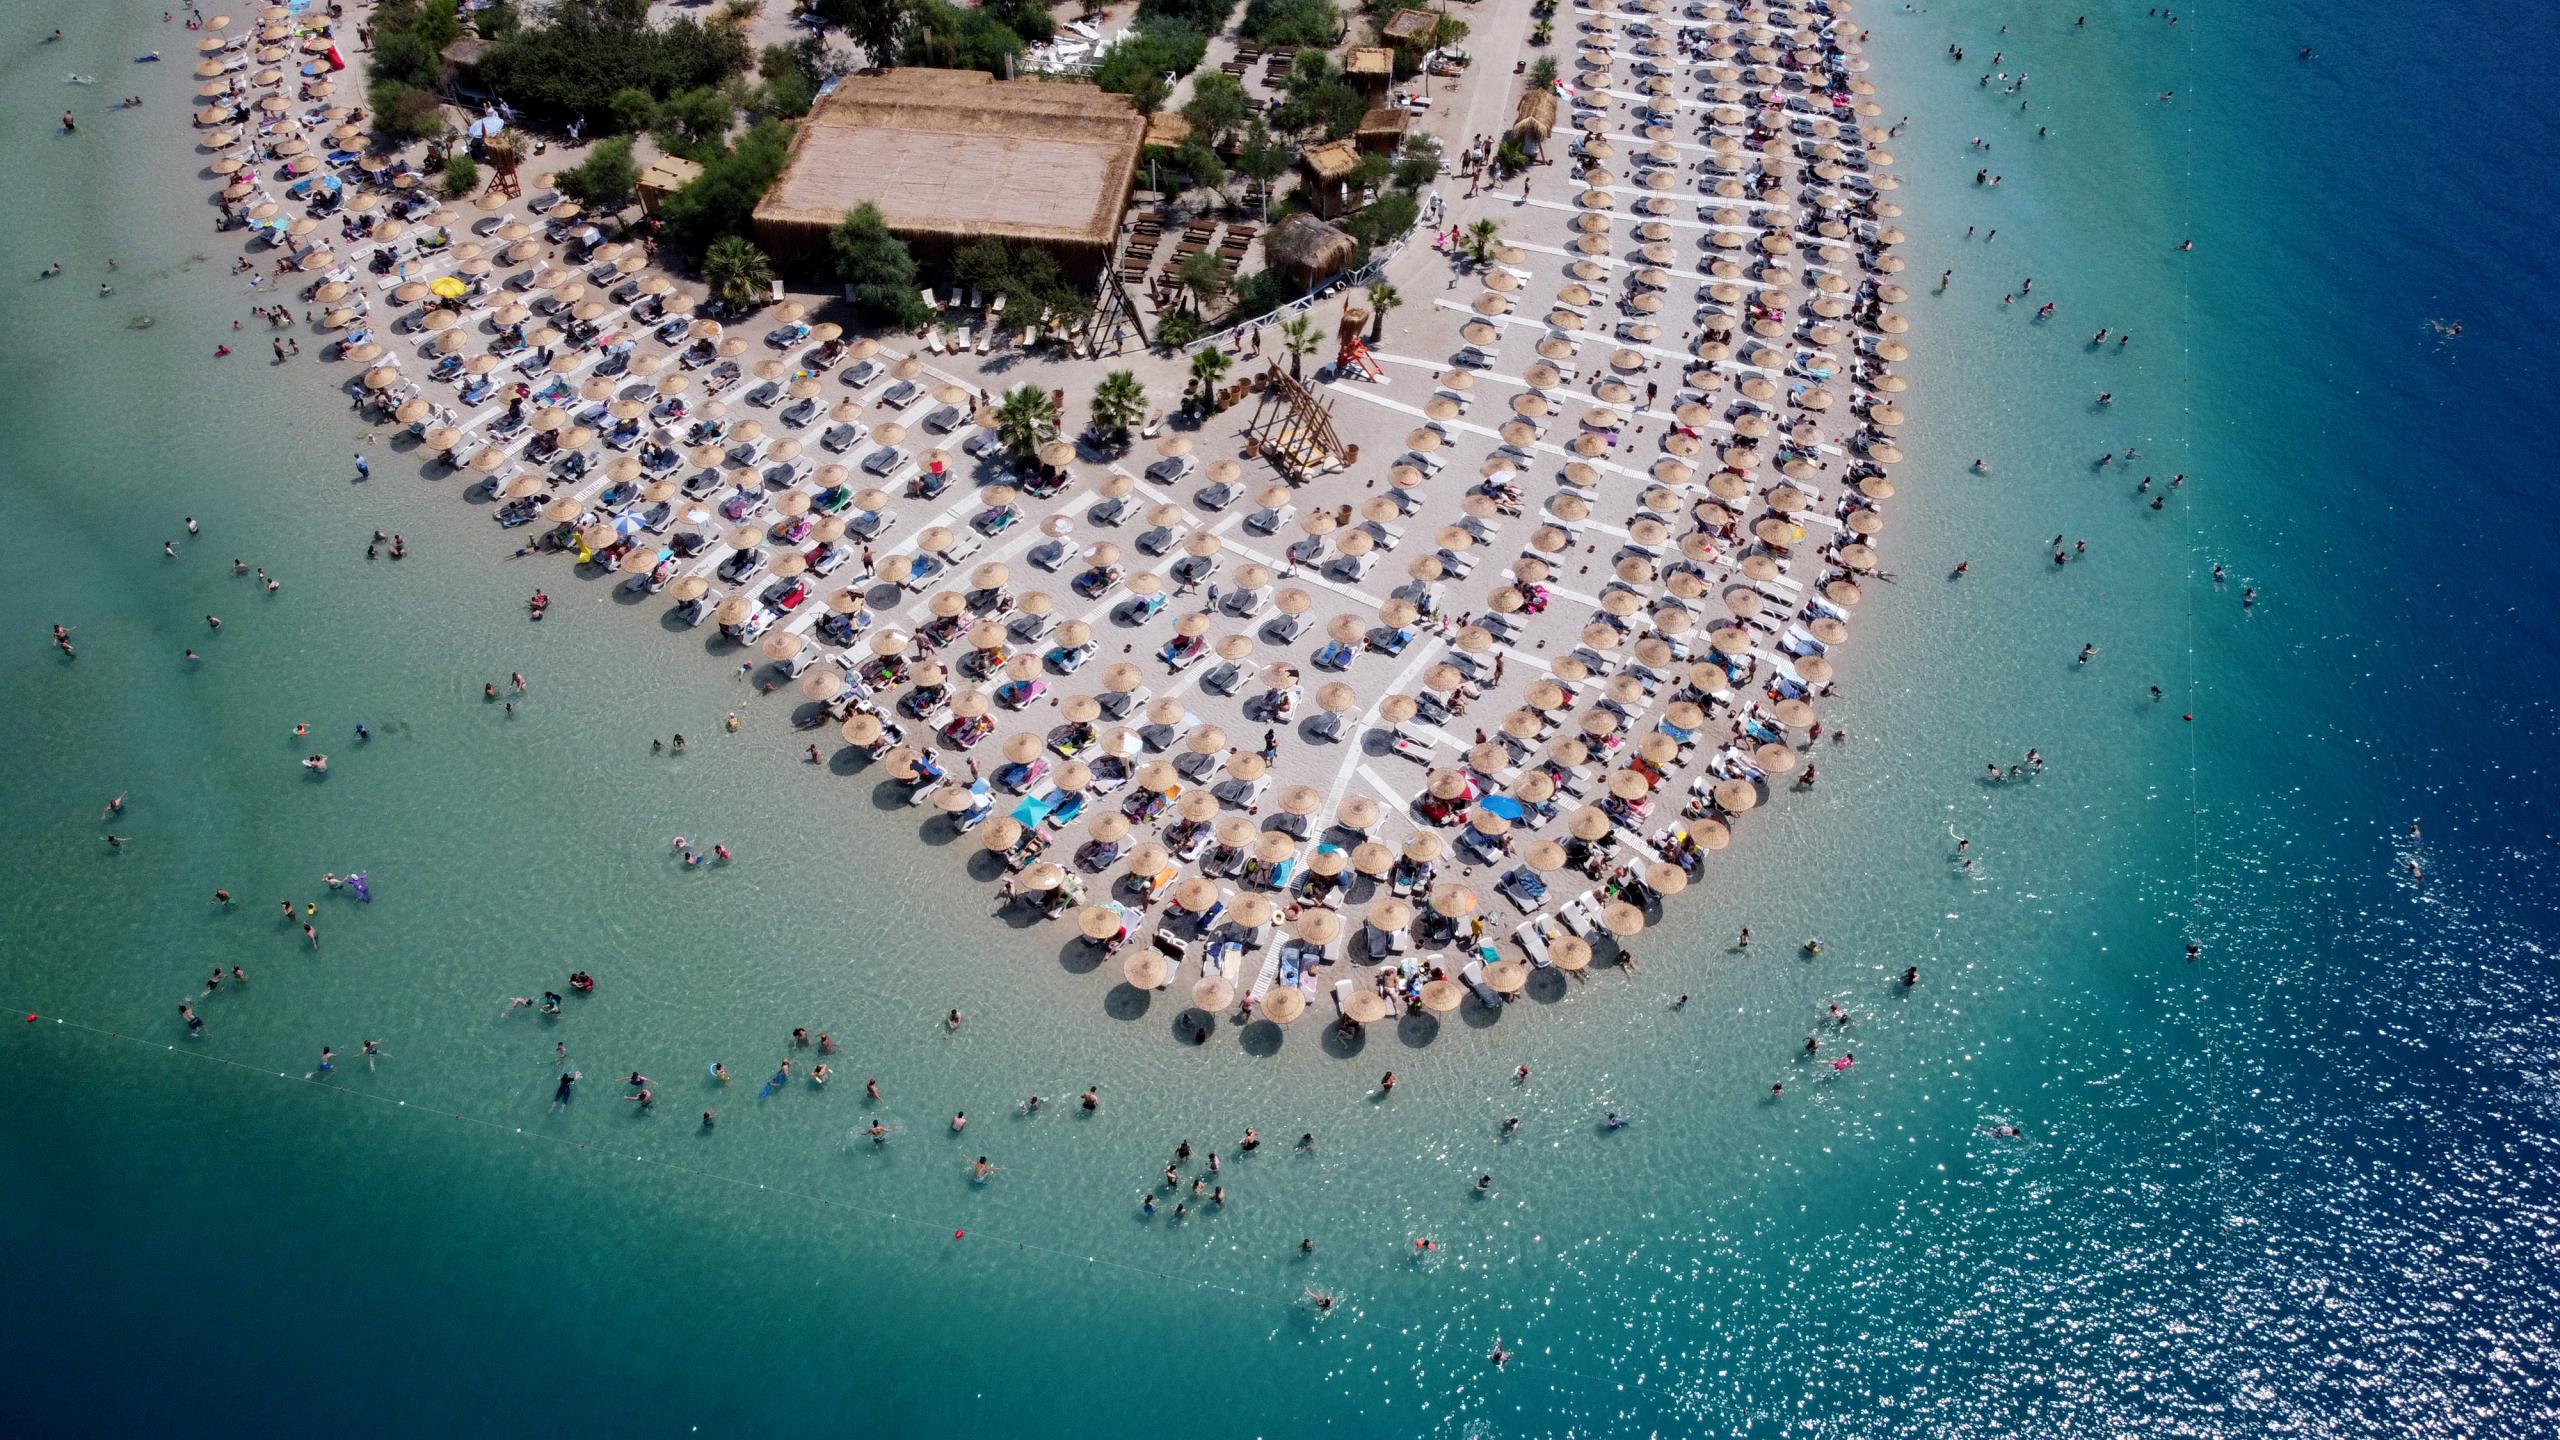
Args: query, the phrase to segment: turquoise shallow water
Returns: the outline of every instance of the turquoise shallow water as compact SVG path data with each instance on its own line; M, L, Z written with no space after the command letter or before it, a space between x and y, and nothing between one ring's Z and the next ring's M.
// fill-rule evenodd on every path
M1860 624L1823 791L1759 825L1647 948L1644 974L1477 1027L1330 1055L1310 1027L1270 1052L1175 1044L1168 1008L1131 1016L1051 931L1014 933L864 780L795 765L776 701L717 734L741 693L699 643L553 572L514 568L477 510L396 459L350 484L351 428L318 369L206 358L241 308L178 130L181 72L145 73L146 109L111 115L58 78L175 42L147 17L24 17L0 89L13 206L0 214L0 277L66 261L64 281L0 283L5 691L20 761L0 781L23 860L0 885L0 1002L75 1025L11 1024L1 1045L16 1400L43 1434L166 1424L253 1435L310 1414L389 1433L757 1433L822 1417L895 1434L999 1423L1083 1435L1165 1418L1209 1434L2532 1432L2551 1429L2553 1138L2550 517L2536 486L2549 444L2549 183L2520 149L2560 128L2521 69L2552 40L2543 19L2457 65L2414 46L2408 21L2286 7L2159 21L1966 5L1867 16L1905 181L1911 289L1954 267L1950 294L1915 306L1911 457L1880 591ZM761 1077L792 1024L834 1031L902 1134L870 1154L859 1090L710 1093L709 1060ZM1278 1142L1226 1166L1235 1204L1177 1227L1131 1207L1177 1138L1223 1148L1248 1124ZM1830 999L1859 1012L1856 1071L1827 1084L1790 1057ZM360 865L381 899L322 904L323 952L306 956L272 906ZM374 1035L390 1057L339 1094L298 1083L318 1049ZM500 1006L583 966L607 984L556 1028ZM205 1003L207 1042L182 1054L172 1005L217 961L254 979ZM662 855L673 832L728 841L746 864L685 875ZM2033 73L2028 118L1972 83L1997 49ZM2035 787L1982 787L1979 766L2036 745L2055 766ZM635 1066L670 1098L644 1120L593 1084ZM2028 274L2063 313L2041 330L1997 294ZM291 766L307 719L341 763L317 786ZM95 807L130 790L129 851L103 854ZM561 1041L597 1092L546 1109ZM536 685L512 722L477 697L512 669ZM2151 469L2196 477L2158 514L2132 492ZM1097 1082L1100 1115L1010 1113ZM234 553L285 578L271 601L224 573ZM411 560L365 564L374 526L408 535ZM2090 561L2056 571L2040 542L2085 536ZM157 552L187 513L208 528L176 563ZM563 598L540 628L517 609L535 582ZM1322 1324L1293 1302L1312 1283L1345 1299ZM79 627L76 665L42 644L55 619ZM2138 335L2123 353L2083 353L2098 324ZM674 728L698 742L680 763L646 752ZM1389 1065L1405 1078L1390 1105L1362 1092ZM2377 122L2423 100L2433 129ZM970 1154L1007 1168L973 1190Z

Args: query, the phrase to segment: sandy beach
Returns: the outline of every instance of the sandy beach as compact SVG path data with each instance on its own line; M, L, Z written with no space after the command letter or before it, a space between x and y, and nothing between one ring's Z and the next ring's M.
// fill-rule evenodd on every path
M975 834L973 874L1124 956L1128 984L1189 995L1202 1016L1284 1024L1311 1007L1345 1024L1483 1005L1636 960L1636 939L1770 803L1811 787L1842 749L1835 660L1875 572L1903 386L1891 163L1855 30L1816 12L1753 10L1695 25L1652 3L1573 11L1575 47L1547 163L1496 184L1481 135L1447 134L1438 210L1386 273L1413 304L1365 355L1314 367L1315 394L1358 462L1287 476L1253 453L1242 404L1190 424L1152 420L1125 459L1058 442L1011 462L995 441L994 395L1026 381L1076 396L1124 364L1160 399L1181 389L1185 355L980 359L958 335L866 336L797 299L727 325L569 206L494 198L443 208L398 155L369 155L321 84L247 67L329 43L272 14L262 34L206 38L199 132L227 214L256 226L249 257L315 319L357 403L397 432L386 456L479 480L469 493L521 538L575 563L536 587L623 586L664 592L746 684L739 708L769 727L785 705L806 759L909 782L924 825ZM1240 375L1279 388L1263 325L1224 338ZM1329 336L1362 324L1367 292L1352 288L1313 307ZM1463 121L1508 104L1496 67L1480 64Z

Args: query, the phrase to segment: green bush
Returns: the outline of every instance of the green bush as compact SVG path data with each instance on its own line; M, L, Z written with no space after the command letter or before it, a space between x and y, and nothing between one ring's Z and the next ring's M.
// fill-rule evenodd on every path
M374 125L379 132L388 137L426 139L441 135L447 127L438 96L431 91L412 87L399 82L376 82L371 91L375 112Z
M699 162L718 154L736 114L728 98L718 90L705 87L688 90L672 96L658 106L651 130L664 151Z
M657 211L670 237L683 248L699 253L724 236L743 235L749 230L754 208L787 162L790 131L783 123L768 118L745 131L730 148L705 162L703 174L667 198Z
M1420 203L1412 193L1399 190L1389 190L1351 216L1343 225L1346 230L1366 246L1374 248L1388 244L1408 233L1419 220Z
M900 53L901 63L912 66L982 70L999 76L1026 49L1023 38L986 10L963 10L942 0L918 0L911 10Z
M1235 8L1235 0L1140 0L1138 14L1142 29L1151 27L1147 22L1175 22L1201 36L1217 35L1225 30Z
M840 26L877 66L886 67L895 60L908 19L908 6L904 0L812 0L810 9L826 22Z
M1043 43L1053 38L1056 31L1055 22L1043 0L985 0L984 10L1029 44Z
M1182 76L1198 66L1208 46L1203 32L1182 23L1166 20L1143 20L1137 29L1106 52L1092 74L1095 83L1105 90L1130 96L1148 114L1162 105L1165 95L1162 77L1167 71Z
M768 45L760 55L758 70L766 82L752 103L763 113L794 117L805 115L813 105L818 87L823 83L828 66L824 41L813 35L791 45Z
M1260 317L1299 297L1299 287L1283 273L1265 268L1247 277L1238 284L1233 293L1231 306L1225 317L1226 323L1234 324Z
M1238 32L1245 38L1270 45L1332 46L1340 33L1340 16L1331 0L1249 0Z
M456 199L466 198L477 188L479 177L478 165L469 154L457 150L448 157L442 177L442 188L448 197Z
M1027 320L1043 312L1059 318L1075 318L1089 311L1092 303L1081 288L1066 278L1050 252L989 237L962 246L952 257L953 275L963 287L1008 296L1008 312Z
M636 88L627 88L616 93L609 102L607 124L618 134L638 134L652 129L657 123L657 100L646 91Z
M1192 94L1180 113L1198 134L1215 146L1222 146L1249 123L1254 113L1252 103L1241 82L1222 71L1201 73L1193 82Z
M621 125L618 98L630 90L661 97L716 87L748 69L751 56L739 30L681 18L656 27L647 22L647 7L628 0L557 0L544 13L546 24L518 30L492 46L479 65L483 84L535 119L561 124L582 118L592 126Z
M554 180L556 188L593 211L610 212L628 205L635 195L638 171L632 156L633 141L626 137L613 137L597 142L579 165L559 173Z
M1327 141L1352 134L1368 108L1366 98L1353 87L1322 51L1302 50L1283 82L1284 97L1268 111L1271 128L1285 133L1310 135Z
M1393 182L1399 189L1416 190L1430 183L1441 172L1441 158L1437 147L1419 137L1407 140L1393 168Z

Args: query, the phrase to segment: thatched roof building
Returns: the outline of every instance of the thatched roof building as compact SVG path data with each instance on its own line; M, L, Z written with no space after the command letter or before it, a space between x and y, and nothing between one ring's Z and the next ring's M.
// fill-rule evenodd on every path
M753 214L757 240L785 262L824 255L829 231L858 203L875 204L891 229L925 257L941 254L977 238L994 237L1047 248L1071 269L1090 270L1107 261L1135 176L1148 122L1126 98L1086 85L1033 79L1001 81L985 72L905 68L848 77L799 124L786 167Z
M1440 24L1441 16L1432 10L1417 7L1403 9L1392 16L1381 28L1382 37L1399 48L1413 49L1427 47Z
M1353 47L1346 53L1342 64L1343 72L1355 87L1372 96L1382 93L1392 83L1395 69L1395 52L1385 46Z
M1311 215L1299 213L1288 216L1263 234L1265 264L1308 287L1349 265L1358 252L1358 243L1352 236Z
M1300 154L1300 165L1307 178L1306 194L1312 208L1321 216L1328 218L1346 213L1359 204L1352 180L1358 169L1361 153L1352 139L1344 138L1311 147Z
M1392 155L1400 149L1410 128L1411 112L1392 105L1371 106L1364 114L1355 129L1354 138L1359 149L1365 152Z

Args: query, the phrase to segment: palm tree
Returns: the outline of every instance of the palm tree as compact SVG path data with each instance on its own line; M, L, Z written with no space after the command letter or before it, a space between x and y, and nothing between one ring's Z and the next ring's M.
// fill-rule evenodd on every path
M1321 332L1313 319L1302 313L1282 322L1280 329L1283 347L1290 353L1292 380L1302 378L1301 364L1303 357L1316 352L1322 344Z
M1023 385L1005 393L998 405L995 428L1006 453L1018 461L1029 461L1041 446L1057 436L1059 419L1058 407L1049 393L1031 385Z
M1462 241L1462 248L1478 266L1489 264L1500 240L1500 223L1493 218L1480 218L1468 226Z
M1204 414L1214 410L1216 389L1231 369L1230 358L1213 344L1194 353L1190 369L1190 385L1186 395L1196 398L1199 407Z
M1382 281L1369 285L1367 292L1373 314L1373 324L1370 339L1373 344L1382 340L1384 320L1388 312L1400 306L1403 302L1401 295L1392 284Z
M1142 384L1131 370L1117 370L1106 374L1096 386L1091 402L1092 424L1096 429L1125 443L1130 433L1142 420L1147 406L1147 396Z
M774 277L771 261L756 247L743 237L729 236L712 243L704 258L704 273L713 295L724 304L738 310L754 309L769 297Z

